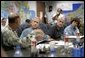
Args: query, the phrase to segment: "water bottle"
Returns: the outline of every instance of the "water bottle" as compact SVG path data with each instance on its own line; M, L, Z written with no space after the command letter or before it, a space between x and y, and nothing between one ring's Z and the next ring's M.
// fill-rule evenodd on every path
M64 40L65 44L64 47L67 48L68 46L68 38L65 34Z
M82 45L81 50L81 57L84 57L84 47Z
M50 48L50 53L51 53L50 57L56 57L56 49L54 48Z
M81 47L79 46L79 42L77 41L74 42L74 47L72 49L72 57L81 57Z
M37 42L35 38L35 36L36 35L32 34L31 41L31 57L36 57L37 55L36 43Z
M81 57L81 49L79 48L76 47L72 48L72 57Z
M15 57L23 57L23 55L21 51L21 49L19 45L18 44L15 48L14 58Z

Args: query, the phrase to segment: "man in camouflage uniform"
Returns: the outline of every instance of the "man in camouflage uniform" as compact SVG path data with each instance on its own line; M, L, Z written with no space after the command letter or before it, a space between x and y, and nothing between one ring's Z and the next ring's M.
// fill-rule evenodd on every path
M3 41L3 45L8 46L8 47L13 47L17 45L21 45L22 47L28 47L30 45L30 40L26 38L25 39L21 39L17 36L16 29L17 29L17 27L19 26L19 21L18 20L20 20L20 18L18 14L11 14L9 15L8 20L9 20L9 26L6 26L3 31L2 34L3 35L3 38L2 41ZM13 26L15 24L16 26L15 27ZM16 24L17 24L17 25Z

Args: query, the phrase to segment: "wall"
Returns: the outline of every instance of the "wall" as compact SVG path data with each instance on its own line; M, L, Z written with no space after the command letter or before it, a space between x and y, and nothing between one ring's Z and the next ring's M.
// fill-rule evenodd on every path
M29 10L34 10L35 12L35 16L37 16L37 5L36 7L37 3L36 1L30 1L28 2L29 6Z
M48 6L52 5L53 7L53 11L56 11L57 8L60 8L64 11L72 11L73 10L73 6L71 5L75 4L79 4L84 3L83 1L46 1L45 4L46 6L45 11L49 10L48 9ZM77 8L79 7L76 7L77 5L74 7Z
M37 1L37 16L41 18L43 18L43 16L45 12L45 3L41 1Z
M54 1L46 1L45 4L45 10L47 13L49 6L53 6L53 11L55 7L55 5L54 7L55 3Z
M1 17L6 17L7 19L9 14L14 12L15 13L19 13L21 18L21 22L22 24L25 20L26 19L31 19L35 17L36 15L37 17L36 6L36 1L1 1Z
M84 1L49 1L51 2L48 1L46 2L45 3L46 6L45 11L47 12L49 4L50 5L54 6L53 7L53 11L57 12L56 11L57 8L61 8L63 10L63 14L66 16L71 17L69 18L74 17L81 17L83 20L83 24L84 22Z

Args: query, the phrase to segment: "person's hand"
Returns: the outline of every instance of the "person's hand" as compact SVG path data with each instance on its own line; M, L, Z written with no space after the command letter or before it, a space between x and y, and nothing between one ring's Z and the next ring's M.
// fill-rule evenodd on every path
M27 39L26 37L24 38L19 40L20 45L23 47L29 47L31 44L30 39Z
M76 33L77 38L76 39L79 43L80 40L80 33Z
M56 41L54 39L49 36L48 41Z
M80 33L76 33L76 36L79 37L80 35Z
M68 42L68 36L66 34L64 37L64 41L67 42Z
M19 41L20 45L22 42L20 38Z

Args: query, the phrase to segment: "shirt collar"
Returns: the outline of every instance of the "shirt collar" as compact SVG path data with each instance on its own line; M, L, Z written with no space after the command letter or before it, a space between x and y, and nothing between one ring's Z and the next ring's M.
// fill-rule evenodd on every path
M56 25L57 30L59 30L63 28L64 27L59 27L56 23L55 27Z
M72 24L70 25L72 30L76 30L76 26L75 28Z

